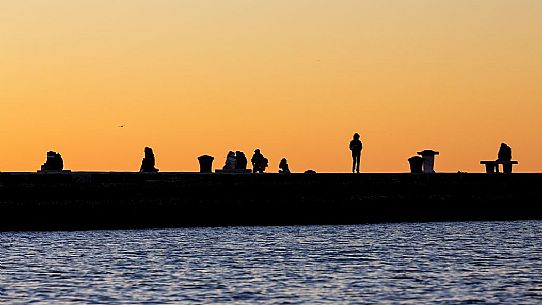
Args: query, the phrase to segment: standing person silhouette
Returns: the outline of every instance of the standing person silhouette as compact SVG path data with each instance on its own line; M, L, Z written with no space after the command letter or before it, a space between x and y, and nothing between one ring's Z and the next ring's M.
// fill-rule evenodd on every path
M362 142L359 140L360 136L358 133L354 133L353 140L350 141L350 143L349 147L352 153L352 157L353 161L352 166L352 170L353 174L355 172L359 173L360 171L360 159L362 148Z

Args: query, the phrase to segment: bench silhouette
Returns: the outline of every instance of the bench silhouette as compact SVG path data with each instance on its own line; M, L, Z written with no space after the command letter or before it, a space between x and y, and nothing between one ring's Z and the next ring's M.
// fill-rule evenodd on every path
M480 161L480 164L484 164L486 168L486 173L495 173L495 172L499 173L499 164L503 165L503 173L511 173L512 171L512 165L518 164L518 161L512 161L514 160L509 161L501 160L488 160L486 161Z

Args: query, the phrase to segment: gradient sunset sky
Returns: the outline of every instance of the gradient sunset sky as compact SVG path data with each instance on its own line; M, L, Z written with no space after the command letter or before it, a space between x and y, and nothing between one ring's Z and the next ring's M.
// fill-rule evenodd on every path
M214 168L222 167L228 150L244 150L249 159L256 147L270 160L269 172L277 172L280 158L287 157L292 171L349 172L351 160L348 144L354 132L359 132L363 141L362 172L407 172L409 157L424 149L439 150L434 169L441 172L483 172L480 160L495 159L501 141L510 144L520 172L541 172L542 161L542 0L398 0L394 1L336 0L212 0L26 0L0 2L0 171L35 171L41 166L49 149L62 153L67 170L138 171L145 146L153 147L160 171L197 171L199 154L214 155Z

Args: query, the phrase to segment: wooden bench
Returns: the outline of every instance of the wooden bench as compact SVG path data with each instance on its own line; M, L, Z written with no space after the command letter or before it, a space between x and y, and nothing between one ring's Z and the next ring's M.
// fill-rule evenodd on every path
M495 172L499 173L499 164L503 165L503 173L511 173L512 171L512 165L517 164L518 164L518 161L514 161L494 160L490 160L486 161L480 161L480 164L484 164L486 168L486 173L495 173Z

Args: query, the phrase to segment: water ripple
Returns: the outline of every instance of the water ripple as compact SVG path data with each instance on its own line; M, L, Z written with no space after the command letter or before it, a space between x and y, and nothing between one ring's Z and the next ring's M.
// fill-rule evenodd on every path
M13 304L40 303L149 304L222 304L226 303L245 304L459 304L538 304L542 303L542 222L478 222L361 225L351 226L241 227L111 231L49 232L0 232L0 303Z

